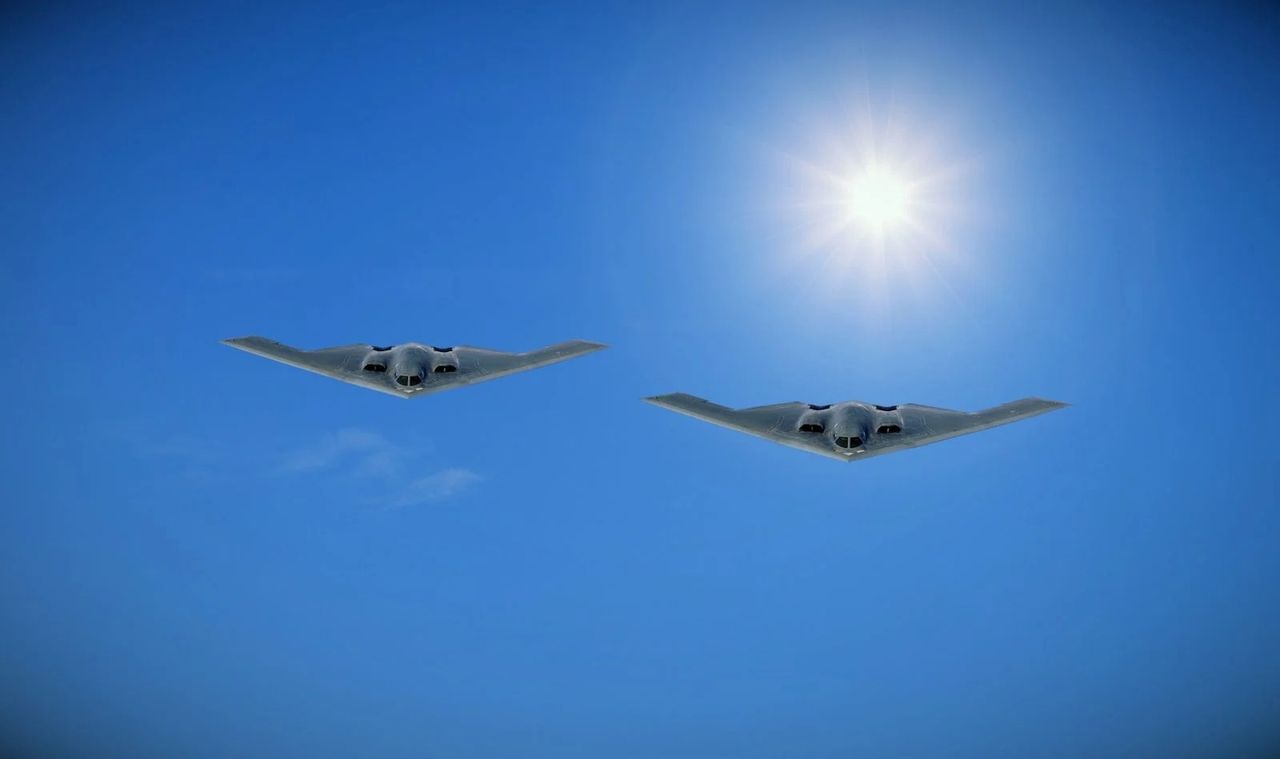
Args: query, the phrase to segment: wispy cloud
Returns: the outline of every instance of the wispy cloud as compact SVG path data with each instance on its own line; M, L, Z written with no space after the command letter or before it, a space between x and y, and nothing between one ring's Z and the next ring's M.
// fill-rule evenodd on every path
M356 474L385 477L397 475L408 452L394 445L378 432L349 428L326 434L311 445L299 449L287 455L281 466L282 471L289 473L305 473L332 469L339 466L350 466Z
M449 468L415 480L407 484L391 502L395 507L403 507L442 500L457 495L481 480L480 476L471 470L460 468Z
M339 497L354 498L356 504L395 509L442 501L460 495L482 481L481 475L464 467L443 467L429 443L410 445L394 441L376 430L351 427L324 433L303 445L282 453L278 448L263 461L262 452L213 442L207 436L173 432L158 435L137 425L121 424L103 444L118 445L140 462L146 462L146 471L164 472L203 487L249 474L273 478L311 478Z
M399 508L443 500L459 494L481 480L480 475L468 469L453 467L416 477L409 473L410 469L421 470L416 463L424 458L423 453L395 444L378 432L355 428L348 428L326 434L314 442L286 455L278 468L279 473L289 475L312 475L325 472L343 473L355 476L380 480L391 497L379 501L393 508Z

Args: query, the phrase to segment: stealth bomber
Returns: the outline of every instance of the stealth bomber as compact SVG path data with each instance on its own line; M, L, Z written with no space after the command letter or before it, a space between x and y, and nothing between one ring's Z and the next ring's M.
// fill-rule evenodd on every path
M646 398L648 402L702 420L789 446L847 462L920 446L1014 422L1064 407L1065 403L1037 398L1026 398L976 412L964 412L914 404L879 405L856 401L824 405L795 402L740 409L733 409L682 392Z
M276 361L352 384L403 398L413 398L494 379L560 362L602 349L603 344L577 340L560 343L524 353L511 353L467 346L439 347L413 342L389 346L356 344L313 350L301 350L263 337L252 336L223 340L224 344Z

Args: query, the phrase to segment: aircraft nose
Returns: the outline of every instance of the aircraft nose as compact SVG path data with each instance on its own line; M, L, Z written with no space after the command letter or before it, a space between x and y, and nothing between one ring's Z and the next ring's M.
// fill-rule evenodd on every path
M839 448L846 450L852 450L862 447L864 442L861 436L857 435L841 434L837 434L834 439L835 445Z
M836 448L843 452L850 453L863 448L869 439L868 432L864 425L857 423L851 423L847 421L838 425L832 432L832 442Z

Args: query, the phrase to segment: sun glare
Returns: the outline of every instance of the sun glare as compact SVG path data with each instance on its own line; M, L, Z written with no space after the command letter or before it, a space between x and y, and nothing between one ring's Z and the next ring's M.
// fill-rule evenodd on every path
M958 154L950 134L933 118L927 131L909 129L910 121L898 111L875 108L869 100L841 119L815 118L810 133L798 136L789 149L777 149L783 171L773 185L786 248L770 267L770 277L795 277L814 312L853 314L860 325L881 325L919 305L929 309L955 295L950 279L973 269L964 247L976 214L974 174L979 164L972 154Z
M911 200L911 185L889 168L876 165L866 167L860 174L848 181L847 198L848 210L855 220L875 236L880 236L908 219Z

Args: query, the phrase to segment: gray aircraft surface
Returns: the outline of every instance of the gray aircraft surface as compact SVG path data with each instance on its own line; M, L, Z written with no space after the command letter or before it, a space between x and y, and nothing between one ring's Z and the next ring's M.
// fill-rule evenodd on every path
M607 347L603 344L577 340L560 343L526 353L509 353L467 346L437 347L414 342L385 347L366 344L356 344L313 350L300 350L266 338L252 336L222 340L224 344L308 371L403 398L412 398L493 379L563 361Z
M649 402L686 415L789 446L848 462L923 445L1017 421L1061 408L1069 404L1036 398L1028 398L971 413L911 404L884 406L855 401L824 405L795 402L734 410L685 393L673 393L644 399Z

